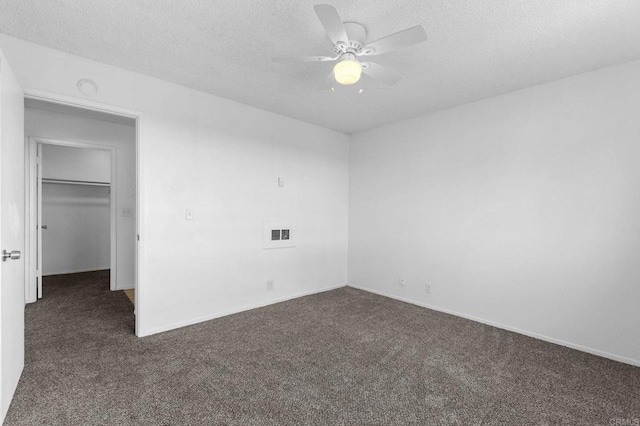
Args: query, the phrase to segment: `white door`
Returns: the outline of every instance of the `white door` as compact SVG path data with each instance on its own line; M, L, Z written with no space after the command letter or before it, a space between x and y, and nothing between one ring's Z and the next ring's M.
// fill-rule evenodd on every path
M0 51L0 211L1 215L0 226L0 249L3 253L3 261L0 261L0 367L0 397L1 403L0 422L4 420L24 365L24 311L25 303L24 292L25 268L24 259L17 257L24 252L25 236L25 182L24 159L24 96L19 84L7 62L4 54ZM10 257L5 259L5 251Z

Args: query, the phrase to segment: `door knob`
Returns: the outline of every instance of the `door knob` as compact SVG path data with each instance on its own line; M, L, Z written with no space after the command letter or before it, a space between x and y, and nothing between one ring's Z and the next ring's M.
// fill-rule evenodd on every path
M47 225L41 225L41 229L46 229L44 230L48 229L48 226Z
M2 253L2 260L3 262L7 260L8 259L15 260L20 259L21 255L21 251L16 250L9 252L5 251L7 250L3 250Z

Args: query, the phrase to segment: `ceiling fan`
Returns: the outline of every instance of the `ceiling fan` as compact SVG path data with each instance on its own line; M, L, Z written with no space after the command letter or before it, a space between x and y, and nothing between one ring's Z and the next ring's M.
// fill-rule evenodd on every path
M362 73L389 85L394 84L401 79L401 75L392 70L372 62L361 62L358 58L377 55L425 41L428 37L423 27L419 25L398 32L369 43L365 44L367 32L361 24L354 22L343 22L335 8L327 4L313 6L315 11L329 38L333 44L333 56L293 56L272 58L277 62L327 62L338 61L321 86L322 90L334 89L334 82L344 85L351 85L360 81ZM358 93L363 93L361 88Z

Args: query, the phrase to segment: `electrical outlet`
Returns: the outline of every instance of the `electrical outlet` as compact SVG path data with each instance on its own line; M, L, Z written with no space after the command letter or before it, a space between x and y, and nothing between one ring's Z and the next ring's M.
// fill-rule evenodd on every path
M268 280L266 286L267 284L267 290L270 291L274 289L274 281L272 280Z
M405 276L403 275L402 274L399 278L399 285L404 287L405 285Z
M427 294L431 294L432 293L432 289L430 284L428 282L425 286L425 291Z

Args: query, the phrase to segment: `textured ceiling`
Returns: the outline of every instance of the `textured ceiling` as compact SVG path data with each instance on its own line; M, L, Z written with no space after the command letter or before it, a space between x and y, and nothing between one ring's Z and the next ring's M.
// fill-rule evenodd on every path
M421 114L473 101L575 74L640 58L640 0L398 0L394 1L336 0L101 0L1 0L0 5L0 32L77 55L160 78L274 112L348 133L352 133ZM313 4L329 2L337 8L343 20L360 22L368 29L370 41L417 24L423 25L429 37L427 41L412 48L375 57L375 61L402 72L404 79L394 86L386 86L364 77L365 94L321 92L317 89L331 69L331 63L282 64L271 62L271 56L331 54L331 45L314 13Z

